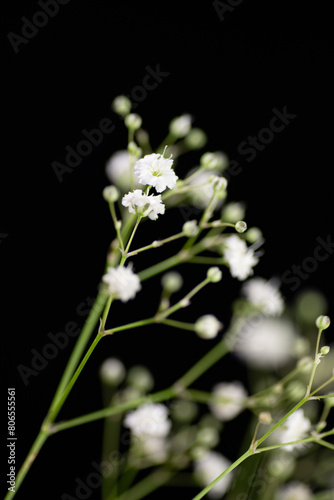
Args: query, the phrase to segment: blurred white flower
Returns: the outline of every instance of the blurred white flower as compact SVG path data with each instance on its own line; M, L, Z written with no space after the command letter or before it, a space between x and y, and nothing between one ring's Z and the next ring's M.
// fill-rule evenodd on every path
M130 428L132 433L137 437L149 437L147 436L158 438L164 437L169 433L171 426L171 422L168 418L168 411L167 407L161 404L148 403L128 413L125 417L124 422L124 426Z
M211 170L205 170L201 169L199 172L192 176L192 172L190 172L191 178L190 176L189 181L185 180L191 188L188 194L190 201L193 205L201 209L205 209L210 201L214 193L214 187L211 181L213 175L219 176L219 172ZM218 201L217 208L222 205L222 200Z
M250 248L248 248L246 242L234 234L225 237L223 255L229 267L232 276L240 280L245 280L249 276L253 274L253 267L258 263L259 259L254 255L254 251Z
M283 312L284 306L284 301L277 287L272 281L268 281L260 277L255 277L244 284L242 288L242 292L249 302L260 309L263 313L273 316L279 315Z
M212 395L216 398L222 398L222 401L213 401L209 406L213 414L219 419L223 421L231 420L244 410L244 402L248 395L246 390L239 380L234 382L218 383L213 388Z
M143 158L137 161L134 168L134 173L138 178L140 183L143 184L153 186L159 194L167 188L173 189L176 185L176 182L178 178L172 168L173 160L171 159L164 158L163 155L152 153L154 154L147 155Z
M297 333L292 323L286 319L267 318L260 314L251 316L243 321L232 341L232 348L236 355L253 368L262 369L276 369L285 365L293 358L295 351L295 346L298 339Z
M111 156L106 165L106 175L110 181L118 187L124 192L130 188L131 184L131 176L130 165L129 152L126 150L121 150L116 152ZM134 178L135 186L136 187L140 186L139 185L137 178Z
M166 438L167 437L146 436L140 436L136 442L136 446L134 450L135 454L140 456L151 463L154 464L164 463L168 457L168 442Z
M120 384L124 379L126 371L123 363L119 359L110 357L110 358L105 359L100 368L100 376L103 382L109 385L116 386Z
M102 280L107 286L109 294L113 296L115 299L119 299L123 302L127 302L129 300L134 298L136 294L141 288L139 277L133 272L131 268L119 266L115 268L109 268L106 273L102 278Z
M195 323L195 331L199 337L206 339L210 339L215 338L220 330L222 329L223 325L214 315L208 314L200 317Z
M283 424L279 427L275 433L276 438L279 443L286 443L300 440L306 437L311 429L311 422L306 416L305 418L303 409L297 409L293 414L289 416ZM291 451L295 449L299 449L305 446L301 443L302 444L288 445L283 448L287 451Z
M274 500L310 500L313 498L313 494L310 488L306 484L296 481L294 481L289 483L278 489Z
M201 486L207 486L230 466L231 462L221 454L215 451L207 451L204 455L198 458L194 462L194 472L195 478ZM233 475L230 473L219 481L208 493L208 497L215 498L221 498L230 487Z
M128 208L129 212L131 213L140 215L144 217L147 216L152 220L156 220L159 214L165 214L165 206L161 200L161 195L146 195L141 189L137 189L130 192L123 196L122 201L122 205Z

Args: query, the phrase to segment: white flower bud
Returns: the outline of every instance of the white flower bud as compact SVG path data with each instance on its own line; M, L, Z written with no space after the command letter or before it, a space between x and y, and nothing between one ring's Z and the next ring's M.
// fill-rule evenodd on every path
M212 184L213 188L216 193L216 194L221 195L224 193L227 187L228 183L227 179L225 177L215 176L211 176L209 179L209 180Z
M138 114L132 113L126 116L124 121L127 128L132 130L136 130L140 128L142 123L142 119Z
M179 273L175 271L170 271L162 276L161 282L162 286L167 292L171 294L176 292L180 290L183 284L183 279L180 273Z
M189 132L191 128L192 117L188 114L185 114L180 116L173 119L170 123L169 128L170 132L174 137L179 138L185 137Z
M320 351L322 355L327 355L329 352L330 351L330 347L328 346L323 346Z
M214 315L208 314L202 316L198 318L195 324L195 331L197 335L201 338L206 339L210 339L215 338L220 330L222 329L223 325Z
M103 383L113 386L117 386L124 380L126 371L124 365L119 359L115 358L107 358L102 364L100 368L100 376Z
M185 234L188 237L192 237L197 235L199 231L198 225L196 220L189 220L191 221L187 221L183 226L182 230Z
M129 385L134 387L142 392L149 392L153 388L154 384L154 380L152 374L145 366L137 365L131 368L128 372L127 381Z
M112 109L118 114L123 117L129 113L130 113L132 105L131 101L125 96L124 95L120 95L115 98L112 103Z
M316 320L316 325L319 330L323 330L327 329L330 325L330 319L328 316L320 315Z
M216 266L212 267L210 267L207 272L207 279L211 282L215 283L221 281L222 277L222 271Z
M259 414L259 422L266 425L271 423L272 421L272 417L270 412L268 412L264 411Z
M116 96L111 105L112 109L119 115L124 116L130 113L132 105L131 101L124 95L123 95Z
M113 203L117 201L119 197L119 192L117 188L115 186L111 185L106 187L105 187L102 194L103 194L103 198L109 203Z
M239 220L239 221L236 222L235 227L235 228L238 233L242 233L246 231L247 229L247 223L244 221Z
M195 149L201 149L205 145L207 141L207 137L204 131L198 128L192 128L184 140L186 145L190 150Z

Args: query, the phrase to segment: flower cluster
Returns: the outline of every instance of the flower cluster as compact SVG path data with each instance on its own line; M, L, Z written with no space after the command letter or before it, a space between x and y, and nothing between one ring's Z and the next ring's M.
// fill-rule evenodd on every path
M148 195L144 193L141 189L137 189L132 192L130 192L123 197L122 201L122 205L128 208L129 212L144 217L148 216L152 220L156 220L159 214L165 214L165 205L162 203L160 195Z
M248 248L246 242L237 235L232 234L225 238L224 243L223 255L229 267L232 276L240 280L244 280L253 274L253 268L260 260L255 256L254 251L250 248Z

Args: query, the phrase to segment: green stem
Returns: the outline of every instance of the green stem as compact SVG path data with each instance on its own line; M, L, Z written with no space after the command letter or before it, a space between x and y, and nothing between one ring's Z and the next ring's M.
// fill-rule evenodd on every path
M95 348L103 336L99 332L79 365L72 378L61 397L47 418L47 422L50 423L54 422L54 421L65 402L75 383Z
M164 319L160 322L162 323L175 328L182 329L190 331L195 331L195 327L193 323L188 323L170 319L165 318L167 319Z
M126 254L126 257L134 256L141 252L151 249L160 247L166 243L170 242L185 236L184 232L181 232L166 238L162 240L158 240L154 241L150 244L133 251Z
M141 216L137 216L137 219L129 239L123 255L121 261L120 265L123 266L127 258L127 255L126 255L130 247L135 234L139 224L141 220Z
M114 334L114 333L130 329L148 325L153 323L157 323L155 318L151 318L147 319L141 320L117 327L111 328L113 329L106 330L102 332L103 336L110 335Z
M315 357L313 363L312 370L309 383L307 387L306 396L309 396L311 391L312 386L316 370L319 363L318 355L320 342L320 339L322 332L321 328L318 332L316 347L315 352Z
M144 498L157 489L162 486L170 480L174 473L168 470L162 468L157 470L156 470L151 474L146 477L129 490L123 494L119 496L117 500L139 500ZM112 497L108 497L107 500L112 500Z
M114 203L110 201L109 206L110 210L115 229L120 248L122 250L124 250L124 246L120 227L121 227L121 223L117 219Z

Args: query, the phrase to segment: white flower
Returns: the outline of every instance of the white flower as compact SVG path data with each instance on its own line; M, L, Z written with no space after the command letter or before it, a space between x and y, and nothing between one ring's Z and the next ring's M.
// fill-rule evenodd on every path
M100 368L100 375L103 382L109 385L113 385L115 386L119 384L123 381L126 372L125 368L123 364L119 359L115 358L107 358L102 364Z
M297 409L293 414L289 416L286 420L278 429L276 435L279 443L286 443L300 440L306 437L309 432L311 428L311 424L310 420L306 417L304 415L303 409ZM299 449L303 447L303 444L296 444L294 445L288 445L283 448L287 451L291 451L294 449Z
M138 176L140 184L150 185L154 187L159 194L167 188L173 189L176 185L177 177L172 168L173 160L164 158L163 155L152 153L154 154L147 155L143 158L137 161L134 168L134 174Z
M161 404L148 403L130 412L125 417L124 422L124 426L130 428L133 434L138 437L164 437L169 433L171 426L171 422L168 418L168 411L167 407Z
M170 131L174 137L179 138L186 136L189 132L191 128L192 119L191 115L187 114L185 114L180 116L173 119L170 123L169 127Z
M113 296L115 299L119 299L123 302L127 302L129 300L134 298L136 294L141 288L139 277L130 268L119 266L115 268L109 268L106 273L102 278L102 280L107 286L109 294Z
M195 477L200 485L207 486L230 466L231 462L221 454L215 451L208 451L202 456L194 461L194 471ZM230 487L232 480L232 475L230 474L221 479L208 493L208 497L215 498L221 498Z
M244 280L249 276L253 274L253 267L259 262L258 258L254 255L254 251L252 249L248 248L246 242L238 237L237 235L230 235L224 239L225 248L223 252L224 257L230 269L232 277L238 278L240 280Z
M305 484L297 481L293 481L285 485L278 490L274 500L310 500L313 498L313 494L310 488Z
M116 152L111 156L106 165L106 175L111 182L121 189L123 192L130 188L131 184L131 176L129 152L126 150L121 150ZM134 178L136 188L139 185L137 179L138 178Z
M277 369L287 364L293 357L295 351L295 347L298 337L295 329L293 325L290 321L281 319L267 318L262 315L254 315L244 320L238 330L234 339L232 336L232 348L237 356L253 368L264 369Z
M250 303L257 307L265 313L271 316L279 315L283 312L284 306L284 301L277 287L271 282L259 277L256 277L246 282L242 287L242 291Z
M136 443L135 453L140 455L153 464L163 463L167 460L168 456L168 443L166 437L146 436L141 436Z
M212 412L217 418L223 421L231 420L244 410L243 402L248 396L247 392L242 384L238 380L233 382L216 384L213 388L212 395L216 398L222 398L222 401L214 401L209 405Z
M165 214L165 206L161 200L161 195L146 195L141 189L137 189L131 192L130 192L123 196L122 201L122 205L128 208L129 212L143 216L143 217L148 216L152 220L156 220L159 214Z
M214 315L209 314L201 316L196 322L195 325L195 331L199 337L206 339L211 339L217 336L218 332L222 329L223 325Z

